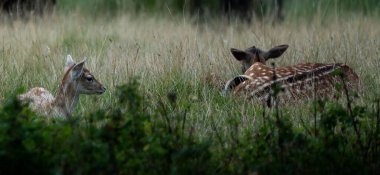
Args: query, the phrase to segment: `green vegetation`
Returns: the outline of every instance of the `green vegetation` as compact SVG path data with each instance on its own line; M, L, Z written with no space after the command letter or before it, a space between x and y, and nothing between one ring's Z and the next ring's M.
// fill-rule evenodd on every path
M329 14L342 16L349 13L356 13L370 15L379 14L380 6L379 8L380 2L376 0L307 0L303 1L291 0L287 0L285 4L286 5L285 9L288 13L294 15L290 17L304 17L310 15L329 15Z
M247 174L257 172L265 174L380 174L379 138L380 60L380 29L378 0L363 1L333 0L304 1L288 0L285 6L285 21L274 25L265 19L249 23L223 19L207 18L200 23L189 12L181 10L182 4L175 1L165 1L168 5L147 0L138 1L88 0L58 0L57 11L49 16L12 20L3 18L0 22L0 79L0 174L30 173L35 174L221 174ZM287 66L305 62L344 63L352 67L362 80L363 86L357 97L351 96L352 100L348 103L345 95L328 102L308 99L279 108L268 108L236 96L221 96L220 91L208 78L214 72L222 82L240 73L240 64L234 60L229 51L231 47L243 49L254 45L265 50L280 44L289 44L289 49L282 57L272 61L278 66ZM46 118L35 115L8 94L18 94L16 87L25 87L23 91L39 86L48 89L54 94L63 75L66 54L71 54L76 62L88 57L86 66L107 89L106 93L100 96L82 96L73 117L68 120ZM219 6L213 1L208 1L212 8Z
M207 15L218 16L223 12L222 6L223 0L215 0L199 1L198 4L192 2L195 0L82 0L78 1L74 0L58 0L58 8L65 11L71 11L74 9L92 15L96 12L95 14L99 16L104 15L111 15L127 13L138 13L142 12L147 13L157 13L173 15L177 14L181 15L191 13L195 8L205 11ZM286 19L291 20L308 17L309 19L316 16L336 15L340 17L346 16L347 14L356 13L368 15L379 15L380 9L380 2L377 0L305 0L301 1L297 0L284 0L284 11ZM274 9L275 4L275 0L263 0L261 1L255 1L254 8L256 15L263 17L271 14Z
M132 79L128 84L118 87L117 93L118 97L117 103L112 109L100 110L86 116L78 116L67 120L57 119L45 120L41 117L36 116L14 98L9 98L0 110L0 173L6 174L146 174L246 174L258 172L264 174L377 174L380 170L380 150L378 142L380 138L380 108L379 100L368 107L350 105L344 106L338 103L322 102L315 103L313 126L303 125L300 130L281 109L262 115L263 123L260 127L247 130L242 130L236 120L230 120L227 125L223 128L212 125L212 131L207 138L199 138L194 135L193 128L187 116L188 108L179 107L177 101L177 94L169 93L166 98L156 101L151 101L140 93L136 79Z

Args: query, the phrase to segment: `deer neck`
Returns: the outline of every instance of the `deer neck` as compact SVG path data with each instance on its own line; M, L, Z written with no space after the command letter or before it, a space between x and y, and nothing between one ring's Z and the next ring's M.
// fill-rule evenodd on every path
M77 87L75 83L69 83L65 84L61 84L61 85L53 103L53 106L58 113L67 117L70 116L70 115L75 108L78 102L79 98L79 92L77 91Z
M76 106L79 99L78 85L75 81L71 81L70 78L70 70L74 67L72 66L67 69L59 87L59 89L57 93L53 103L52 106L57 113L61 116L69 117Z
M273 69L260 62L257 62L253 64L244 72L245 75L249 75L254 72L256 71L267 70Z

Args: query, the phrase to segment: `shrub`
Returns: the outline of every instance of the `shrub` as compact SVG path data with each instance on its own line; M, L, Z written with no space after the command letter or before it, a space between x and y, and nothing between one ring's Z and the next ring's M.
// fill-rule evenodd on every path
M7 174L170 174L244 174L257 172L261 174L378 174L380 170L379 137L380 109L378 100L371 106L358 106L349 101L345 104L334 102L317 101L311 110L313 121L307 122L300 127L290 120L283 109L273 108L270 113L263 114L263 123L260 127L249 130L239 130L239 122L231 118L228 133L223 137L220 129L213 125L214 133L210 136L211 140L202 139L193 134L187 123L186 113L187 109L180 108L177 102L177 94L170 92L166 98L153 102L148 100L139 90L137 80L133 79L130 83L119 87L117 92L119 99L113 108L98 111L87 116L80 116L69 119L48 119L34 115L25 105L19 103L16 98L9 98L2 106L0 112L0 174Z

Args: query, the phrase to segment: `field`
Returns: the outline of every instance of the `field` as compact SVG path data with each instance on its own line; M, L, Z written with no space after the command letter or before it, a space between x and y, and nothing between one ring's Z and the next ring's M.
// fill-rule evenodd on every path
M224 82L240 73L240 65L229 52L231 47L243 49L254 45L265 50L280 44L289 44L289 48L283 56L275 60L276 66L285 66L307 62L332 63L345 63L354 69L364 84L354 103L358 105L372 105L374 101L379 99L380 71L380 23L378 18L361 15L348 15L344 17L325 17L317 16L309 20L291 20L275 24L264 20L249 24L236 20L212 19L200 22L189 16L134 15L123 14L112 18L98 18L94 20L79 13L74 12L66 14L57 13L50 16L27 21L21 20L3 20L0 25L0 80L2 87L0 91L0 101L5 102L9 95L16 93L17 87L23 87L24 91L33 87L44 87L54 94L62 77L67 54L71 54L77 62L87 57L86 67L107 87L107 92L99 96L82 96L74 116L81 116L96 112L99 109L113 109L118 99L116 90L118 86L125 84L136 78L139 83L139 90L150 105L158 105L162 102L168 103L167 94L175 94L179 111L186 115L187 131L200 140L215 140L216 130L225 139L237 127L239 131L256 130L263 125L262 113L273 113L273 110L235 96L221 96L221 91L206 80L211 73L216 73ZM306 99L302 102L287 105L282 111L295 128L301 129L306 126L313 126L313 99ZM344 99L337 102L345 104ZM244 134L237 131L237 135Z
M88 57L87 66L99 80L109 89L103 96L81 96L77 114L92 112L95 109L112 107L115 102L115 87L129 81L134 76L140 80L142 92L153 101L157 101L165 97L167 93L176 93L181 106L191 105L188 115L192 125L200 136L210 132L210 121L213 117L220 127L225 126L225 121L232 116L244 127L254 127L258 120L257 116L261 114L262 108L261 104L252 104L236 97L222 97L219 89L211 87L205 79L211 73L215 73L225 81L240 73L240 63L233 58L229 51L231 47L244 49L254 45L260 48L267 49L280 44L289 44L290 48L282 57L272 61L278 66L285 66L307 62L333 63L338 62L347 64L352 67L363 81L364 87L359 102L369 102L377 97L379 93L377 88L380 84L379 70L380 32L380 21L366 17L355 17L344 19L319 19L306 23L287 22L276 25L261 23L249 25L237 22L213 21L206 23L197 23L188 18L133 17L126 15L110 20L105 19L92 21L74 14L66 16L60 15L28 22L16 21L5 23L0 27L2 41L1 60L1 80L3 87L0 94L2 99L17 87L21 86L27 89L34 87L44 87L55 94L63 74L63 70L67 54L72 54L76 62ZM289 112L295 117L303 117L305 121L309 120L304 110L299 111L297 106L289 105Z

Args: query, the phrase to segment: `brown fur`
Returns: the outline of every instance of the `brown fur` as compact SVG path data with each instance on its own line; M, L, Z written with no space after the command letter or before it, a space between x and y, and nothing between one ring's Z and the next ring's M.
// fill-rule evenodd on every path
M232 89L234 94L243 94L250 98L257 99L262 102L267 102L273 92L273 88L276 86L283 90L278 95L277 93L278 101L283 103L300 99L311 98L333 98L338 93L340 93L344 90L335 88L337 84L345 84L350 90L358 90L360 82L358 76L351 68L344 64L337 63L335 64L307 63L284 67L272 68L265 65L265 61L271 58L277 58L287 49L287 45L282 45L271 49L267 52L262 51L254 47L249 48L245 51L241 51L236 49L231 50L237 59L242 62L244 72L244 76L250 77L236 84L227 85L225 90ZM336 71L341 71L343 77L334 74ZM253 64L248 67L250 61Z
M88 69L84 68L84 61L76 65L68 55L68 60L66 64L65 72L55 98L51 94L51 93L43 88L34 88L26 93L19 96L19 99L23 101L30 100L30 106L32 110L42 115L51 116L62 116L69 117L73 111L79 99L79 94L102 94L106 90L101 83L97 81Z

